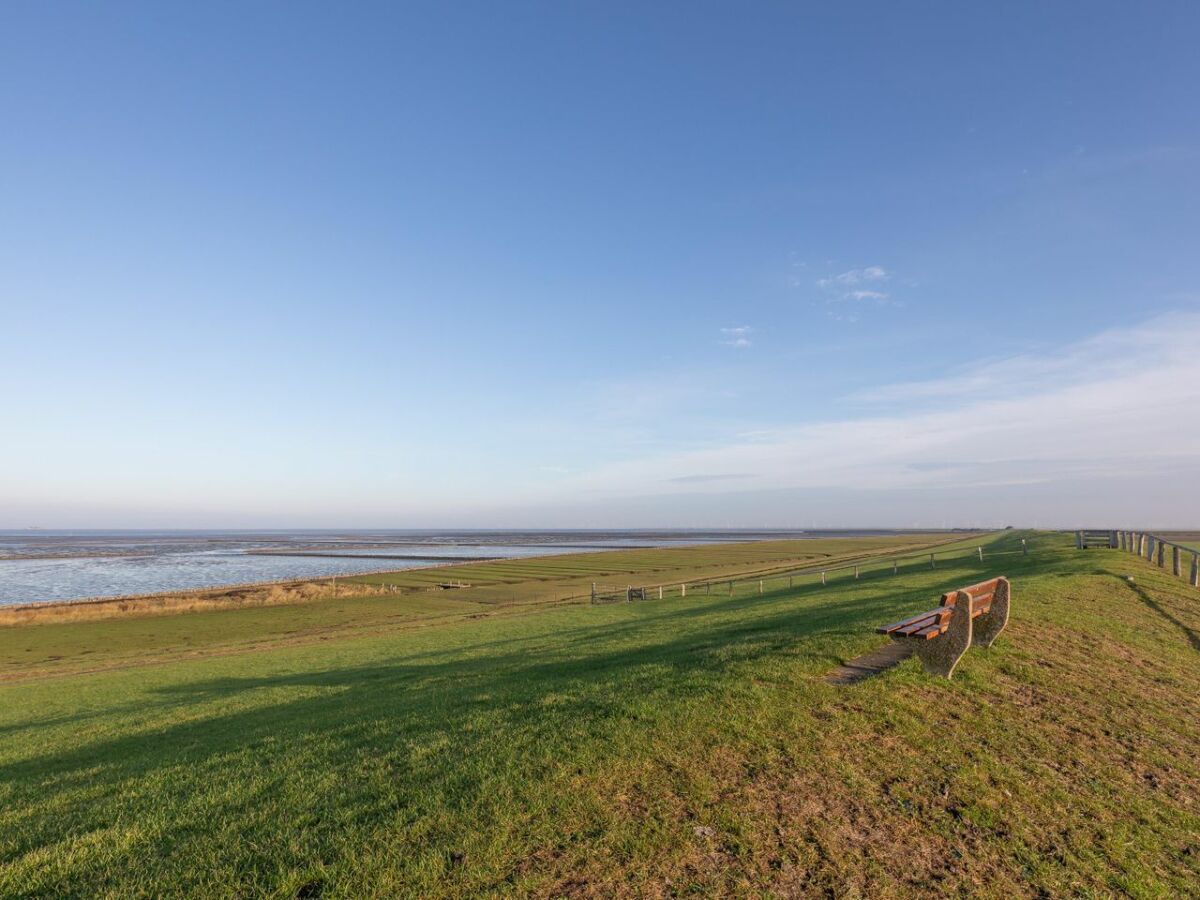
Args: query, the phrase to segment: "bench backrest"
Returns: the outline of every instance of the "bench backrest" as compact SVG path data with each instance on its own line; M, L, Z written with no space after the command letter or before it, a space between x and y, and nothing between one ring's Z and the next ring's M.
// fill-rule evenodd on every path
M968 594L975 605L989 602L992 598L1000 581L999 577L941 594L941 605L947 607L953 607L960 592Z

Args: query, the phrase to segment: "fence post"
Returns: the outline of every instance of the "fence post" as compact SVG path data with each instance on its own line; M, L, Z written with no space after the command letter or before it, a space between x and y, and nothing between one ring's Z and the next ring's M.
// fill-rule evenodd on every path
M1027 541L1024 537L1021 541L1022 547L1022 551L1024 556L1028 556L1028 552Z
M898 572L898 561L894 560L893 561L893 575L897 574Z
M1083 531L1076 531L1076 548L1082 550L1084 546L1083 541Z
M733 591L733 582L731 579L728 583L728 595L732 597Z
M1179 577L1181 573L1180 550L1178 546L1172 546L1172 568L1174 577Z
M681 593L681 597L684 598L686 597L686 592L687 584L680 584Z
M977 548L979 560L981 563L983 560L983 550L981 546Z
M663 587L660 585L658 589L658 599L661 600L663 599Z
M1190 581L1192 586L1196 587L1200 587L1200 553L1193 553L1192 557L1191 574Z
M935 563L934 558L935 554L931 552L930 557L930 563L931 569L935 567Z
M826 585L826 572L822 570L821 575L821 583L823 586Z
M1154 537L1151 535L1146 535L1145 538L1144 554L1143 554L1148 561L1152 561L1154 553Z
M1160 539L1157 543L1157 562L1158 567L1163 568L1165 567L1165 551L1166 547L1165 543Z
M626 598L627 602L632 602L632 587L627 585Z
M790 590L793 586L793 576L789 576L789 581L788 586Z
M710 595L711 591L711 583L706 583L705 586L705 592L706 596Z

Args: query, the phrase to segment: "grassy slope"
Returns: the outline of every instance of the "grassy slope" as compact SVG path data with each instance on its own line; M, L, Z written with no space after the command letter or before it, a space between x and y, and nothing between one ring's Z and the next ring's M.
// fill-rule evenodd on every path
M860 892L876 895L972 891L996 896L1119 892L1165 897L1189 891L1200 871L1200 594L1136 558L1114 551L1074 552L1068 536L1037 535L1030 559L1014 555L821 587L599 607L568 606L426 628L331 632L327 641L99 673L0 684L0 894L254 894L347 896L517 893ZM878 645L872 626L927 607L936 591L1003 572L1015 579L1014 621L992 652L970 652L953 683L928 680L914 661L852 688L832 688L819 677L839 660Z
M30 675L81 671L200 655L267 648L283 643L323 641L347 635L425 627L471 618L527 612L523 607L548 605L586 596L593 581L623 585L673 583L672 593L678 593L678 582L731 577L863 558L865 554L906 552L927 547L973 546L974 542L939 534L763 542L705 547L619 551L533 559L497 561L338 579L338 597L272 605L249 605L194 611L182 616L167 607L134 608L123 613L107 604L48 605L37 609L36 627L8 628L0 607L0 681ZM402 593L383 596L352 596L355 587L378 591L380 585L395 585ZM471 583L471 588L442 592L432 586L447 581ZM96 611L104 621L90 619Z
M765 574L853 559L883 552L900 553L926 547L962 544L962 536L910 535L799 540L764 541L672 548L663 548L562 555L532 559L495 561L359 577L352 580L369 584L392 584L404 587L424 587L449 580L470 583L471 591L461 595L484 602L509 599L514 584L520 584L523 595L556 598L587 595L592 583L620 586L627 584L654 585L713 580L755 573Z

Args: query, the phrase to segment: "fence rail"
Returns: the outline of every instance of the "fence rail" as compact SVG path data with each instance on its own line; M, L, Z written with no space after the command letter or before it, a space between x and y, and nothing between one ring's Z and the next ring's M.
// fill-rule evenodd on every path
M1176 577L1183 577L1183 557L1189 553L1191 557L1189 573L1186 577L1189 584L1194 587L1200 587L1200 549L1192 547L1169 540L1153 533L1129 530L1120 530L1111 532L1113 536L1111 546L1137 555L1165 570L1169 567L1172 574Z
M843 580L857 580L869 576L898 575L902 569L923 568L936 568L939 561L943 563L962 558L973 558L981 562L988 558L1030 554L1027 539L1021 537L1019 550L987 550L981 545L973 547L923 551L892 556L886 555L850 561L830 566L810 565L782 571L750 576L620 587L592 583L591 602L597 605L624 601L660 599L670 596L686 598L689 593L720 594L731 596L746 589L761 594L769 588L793 587L804 578L826 585L839 576L847 576Z

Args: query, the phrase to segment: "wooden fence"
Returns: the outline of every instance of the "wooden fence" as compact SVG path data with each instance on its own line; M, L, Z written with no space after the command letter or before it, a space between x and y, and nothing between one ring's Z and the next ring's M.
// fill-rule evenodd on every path
M1114 538L1112 546L1137 555L1165 570L1169 568L1175 577L1184 577L1183 557L1190 556L1189 570L1186 577L1190 585L1200 588L1200 550L1177 543L1152 533L1128 530L1113 531Z
M987 550L982 546L928 551L891 556L887 555L865 558L830 567L806 566L788 571L723 579L624 587L592 583L591 602L595 604L674 597L686 598L689 594L718 595L732 596L741 591L763 594L769 589L791 588L807 579L825 586L835 579L852 580L883 575L898 575L902 569L923 568L937 568L938 562L949 562L956 558L972 558L980 562L997 556L1016 555L1028 556L1030 551L1026 538L1021 538L1019 550Z

